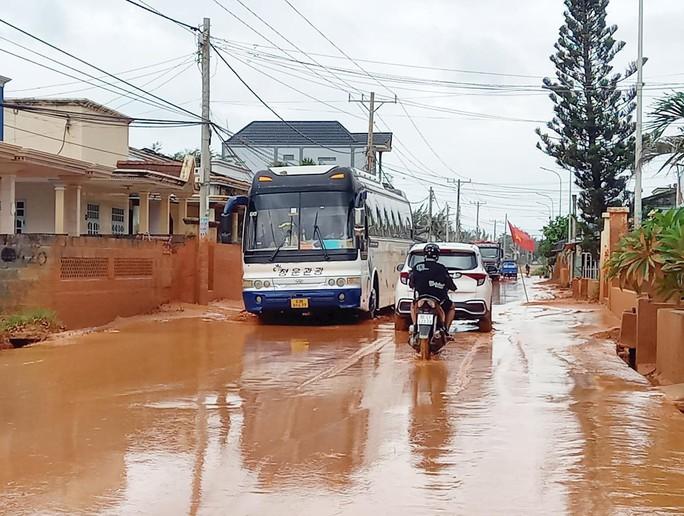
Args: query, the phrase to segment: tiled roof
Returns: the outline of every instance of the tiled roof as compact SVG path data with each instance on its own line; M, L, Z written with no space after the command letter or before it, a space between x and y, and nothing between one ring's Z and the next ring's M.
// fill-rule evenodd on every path
M174 162L147 161L135 160L121 160L117 162L117 170L130 170L151 171L175 177L180 178L181 171L183 163L178 161Z
M278 147L314 146L318 144L324 146L339 147L362 146L366 144L367 138L367 133L350 133L339 121L290 121L286 123L281 121L254 121L236 133L228 140L228 144L234 146L259 146ZM374 135L375 145L387 145L391 140L391 133L378 133Z
M108 115L112 117L120 118L124 121L129 122L133 119L113 109L88 99L82 98L6 98L5 103L10 105L35 106L46 107L57 106L61 107L78 106Z

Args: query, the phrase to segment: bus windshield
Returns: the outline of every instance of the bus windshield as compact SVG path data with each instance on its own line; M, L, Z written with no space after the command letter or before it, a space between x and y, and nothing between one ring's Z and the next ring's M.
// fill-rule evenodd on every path
M497 259L499 256L499 248L497 247L480 247L480 251L482 258L487 259Z
M246 250L316 250L353 249L355 245L353 235L353 198L349 193L339 192L306 192L300 193L257 194L250 199L246 246Z

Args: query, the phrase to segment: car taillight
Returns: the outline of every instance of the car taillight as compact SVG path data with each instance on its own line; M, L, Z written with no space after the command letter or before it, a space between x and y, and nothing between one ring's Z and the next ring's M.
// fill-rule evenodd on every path
M477 286L482 286L485 282L487 277L487 273L463 273L463 276L466 276L476 280Z
M408 284L409 276L409 272L401 272L400 275L400 280L402 284Z

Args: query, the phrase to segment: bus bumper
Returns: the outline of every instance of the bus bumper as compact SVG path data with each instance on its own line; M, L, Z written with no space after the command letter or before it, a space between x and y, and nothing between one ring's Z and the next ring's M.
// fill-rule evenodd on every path
M361 289L348 288L340 289L302 290L279 290L243 291L243 299L245 308L249 313L260 314L267 312L302 311L334 309L358 309L361 305ZM291 308L291 299L308 299L308 309Z

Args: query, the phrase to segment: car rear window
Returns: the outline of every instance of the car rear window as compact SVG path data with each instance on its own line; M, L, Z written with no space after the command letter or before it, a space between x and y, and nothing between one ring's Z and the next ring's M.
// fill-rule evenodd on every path
M450 252L442 251L438 261L450 270L455 270L459 271L470 270L477 268L477 259L475 253L466 251L454 252ZM422 252L414 252L409 255L408 265L412 269L416 263L424 261L424 256Z

